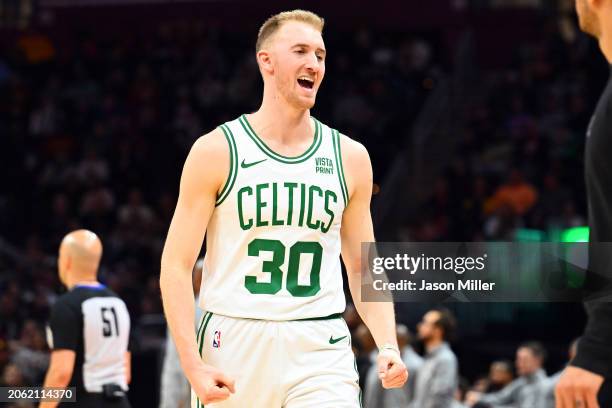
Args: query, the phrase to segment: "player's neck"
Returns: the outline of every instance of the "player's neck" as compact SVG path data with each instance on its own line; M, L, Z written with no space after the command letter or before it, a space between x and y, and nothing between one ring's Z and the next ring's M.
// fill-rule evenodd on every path
M285 103L268 103L264 100L259 110L252 114L249 119L254 126L265 131L264 138L289 141L301 138L308 138L312 137L309 110L299 110L292 107Z

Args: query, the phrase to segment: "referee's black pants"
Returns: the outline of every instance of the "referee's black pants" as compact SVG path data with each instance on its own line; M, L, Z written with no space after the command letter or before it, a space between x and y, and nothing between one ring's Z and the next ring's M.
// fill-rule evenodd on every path
M94 393L80 392L82 393L77 393L76 402L65 402L58 405L58 408L131 408L128 398L126 396L116 400L110 400L106 398L100 393Z

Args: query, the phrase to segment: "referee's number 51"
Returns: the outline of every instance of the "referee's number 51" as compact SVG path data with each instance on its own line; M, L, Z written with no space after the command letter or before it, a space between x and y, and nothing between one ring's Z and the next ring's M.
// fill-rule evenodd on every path
M103 336L105 337L118 336L119 334L117 315L114 307L101 307L101 314L103 325L102 330L103 328Z

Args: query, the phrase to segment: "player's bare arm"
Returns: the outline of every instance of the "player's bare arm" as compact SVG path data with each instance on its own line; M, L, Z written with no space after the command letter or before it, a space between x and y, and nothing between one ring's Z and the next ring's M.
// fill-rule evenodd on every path
M125 359L126 379L126 383L129 384L131 383L131 353L132 352L128 351L125 354Z
M342 248L342 257L346 267L350 290L356 309L373 336L379 348L383 348L379 354L378 363L379 376L385 388L393 388L400 387L406 382L408 375L406 368L400 357L396 336L394 311L392 302L361 302L361 242L374 242L374 235L370 207L373 177L372 168L369 156L365 148L360 144L344 136L341 140L341 150L346 173L347 186L349 191L349 202L343 214L341 230Z
M76 354L73 350L62 349L52 351L50 359L50 364L45 378L43 387L48 388L52 387L63 388L67 387L70 381L73 372ZM41 408L53 408L57 406L59 402L41 402L39 406Z
M195 142L186 160L181 178L178 202L169 229L162 256L160 282L163 304L169 327L178 351L182 367L195 392L204 404L227 399L234 390L234 382L217 369L203 363L198 353L193 325L195 310L192 282L192 270L201 249L208 222L215 207L216 195L223 185L229 173L230 162L228 145L221 130L216 129Z

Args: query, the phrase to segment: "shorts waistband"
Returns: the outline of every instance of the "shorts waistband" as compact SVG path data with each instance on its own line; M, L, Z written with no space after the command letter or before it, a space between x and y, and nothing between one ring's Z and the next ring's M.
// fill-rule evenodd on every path
M252 320L259 321L282 322L303 321L307 321L328 320L342 318L343 314L341 313L335 313L325 316L305 318L301 319L285 320L276 320L260 319L243 317L233 316L229 316L221 314L214 313L209 311L203 311L208 314L237 319Z

